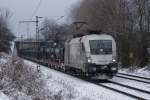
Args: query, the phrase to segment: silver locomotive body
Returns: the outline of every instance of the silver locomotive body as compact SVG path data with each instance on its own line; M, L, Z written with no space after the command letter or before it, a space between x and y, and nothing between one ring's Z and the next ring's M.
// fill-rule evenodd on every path
M66 69L75 70L79 70L76 72L80 72L79 71L85 74L86 76L91 77L102 79L109 79L113 77L113 75L117 73L118 69L116 59L117 61L116 48L116 43L113 37L109 35L105 34L97 35L98 34L94 34L90 35L86 35L81 37L71 39L65 43L65 58L64 62L65 66Z

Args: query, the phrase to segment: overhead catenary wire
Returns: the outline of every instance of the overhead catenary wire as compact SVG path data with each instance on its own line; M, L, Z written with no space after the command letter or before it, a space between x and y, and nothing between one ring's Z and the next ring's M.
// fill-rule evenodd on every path
M30 18L29 19L29 20L33 20L31 19L35 16L39 9L41 5L43 0L39 0L39 2L37 6L36 5L35 9L32 14ZM29 23L27 23L27 39L28 37L31 38L31 36L29 36L30 28L29 27Z
M40 0L34 11L31 16L30 20L33 18L38 11L41 5L43 0Z

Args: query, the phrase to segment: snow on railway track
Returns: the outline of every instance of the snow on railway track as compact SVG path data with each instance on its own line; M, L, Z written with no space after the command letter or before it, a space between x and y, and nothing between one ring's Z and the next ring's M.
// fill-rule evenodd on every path
M150 91L146 89L141 89L138 87L130 86L130 85L119 82L111 81L113 80L108 80L107 82L109 83L96 83L96 84L109 89L120 93L131 97L139 100L149 100L150 96Z
M147 78L142 77L138 76L135 76L126 74L122 74L118 73L118 74L114 76L117 77L126 79L133 80L139 82L150 84L150 80Z
M135 87L123 84L118 82L112 81L107 81L110 83L118 85L124 87L128 88L141 92L145 93L150 95L150 91L144 90L145 89L140 89Z
M119 87L122 89L117 89L119 88L117 84L115 87L115 85L110 83L108 84L104 83L106 84L100 84L100 83L96 85L98 85L106 88L112 90L121 94L123 94L132 98L139 100L148 100L146 98L141 96L141 93L139 97L139 95L136 95L132 92L135 90L128 92L130 91L126 91L121 88L123 87ZM110 84L111 84L111 85L110 86ZM149 98L149 97L148 96L148 98Z
M150 78L141 76L128 74L122 73L117 73L120 75L129 76L129 77L138 78L140 79L149 80L150 82Z
M147 92L143 92L146 90L141 90L136 88L125 85L111 81L108 81L111 83L102 83L104 84L100 83L98 84L101 86L106 86L104 87L109 88L117 92L120 92L121 93L129 96L139 100L148 100L150 97L150 95L148 91Z

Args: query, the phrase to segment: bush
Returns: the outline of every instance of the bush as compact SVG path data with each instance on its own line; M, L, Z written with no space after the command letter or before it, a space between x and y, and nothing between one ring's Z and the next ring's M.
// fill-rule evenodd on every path
M4 10L4 11L0 9L0 52L4 52L9 53L9 52L11 48L10 49L11 45L11 40L12 42L14 38L15 38L9 27L8 22L9 16L10 18L10 14L9 10Z
M75 98L74 94L75 94L74 88L65 82L64 81L64 80L59 79L52 83L52 84L59 83L63 88L62 90L60 87L60 90L55 92L52 90L47 88L45 83L43 82L47 82L41 77L41 73L36 70L30 66L24 64L24 61L17 57L14 58L10 57L6 57L7 61L1 65L0 66L0 76L1 74L0 83L0 90L4 92L4 94L9 95L7 96L11 97L11 100L61 100L70 99L70 100ZM46 79L47 81L47 78L50 79L53 77L49 75Z

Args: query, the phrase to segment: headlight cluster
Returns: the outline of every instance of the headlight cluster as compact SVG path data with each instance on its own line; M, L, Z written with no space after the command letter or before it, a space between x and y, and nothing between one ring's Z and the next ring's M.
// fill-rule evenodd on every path
M114 59L111 61L116 62L116 60Z
M116 57L113 57L112 60L112 62L116 62Z
M88 63L92 63L92 59L90 58L87 59Z

